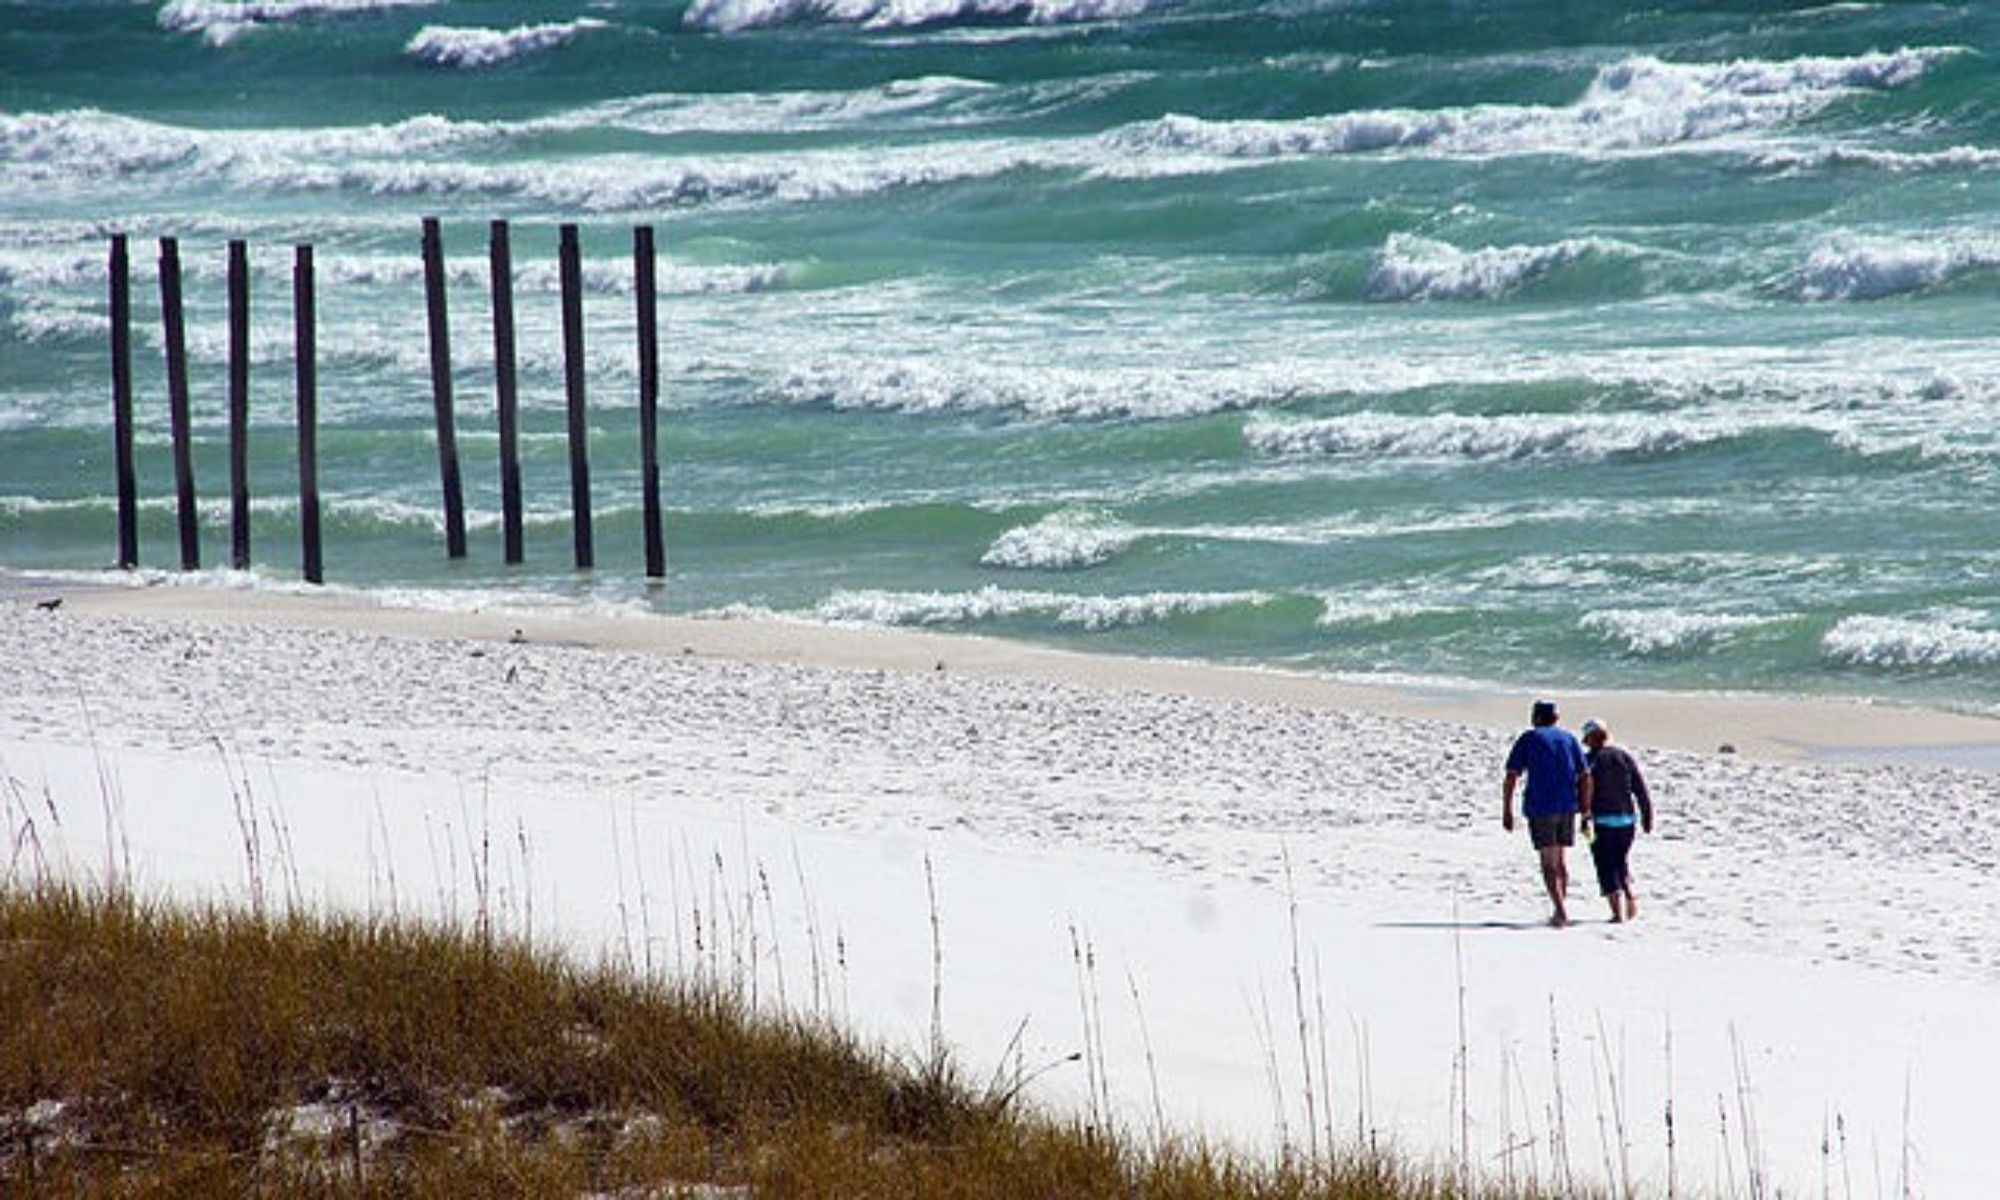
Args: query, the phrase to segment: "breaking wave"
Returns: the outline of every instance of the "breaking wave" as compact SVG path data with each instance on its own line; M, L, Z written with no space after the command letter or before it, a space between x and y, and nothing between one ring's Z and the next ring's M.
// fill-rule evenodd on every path
M294 171L314 159L384 159L456 149L502 138L515 128L497 123L452 120L431 113L387 124L286 130L201 130L84 108L57 112L0 115L0 157L22 181L53 182L109 178L170 170L185 170L199 177L241 173L254 180L261 164L274 172Z
M1683 612L1665 608L1649 609L1608 609L1586 613L1578 623L1584 631L1596 634L1621 645L1628 652L1638 656L1706 649L1744 631L1768 625L1782 619L1773 617Z
M924 111L976 92L978 85L945 76L896 82L855 94L791 93L750 97L637 97L521 122L454 120L433 114L385 124L288 130L187 128L88 109L0 116L0 161L13 188L46 189L170 172L190 179L277 192L353 191L376 196L464 196L535 202L594 212L739 201L815 201L990 178L1025 169L1103 176L1215 170L1271 158L1392 150L1458 156L1639 152L1773 130L1857 89L1901 87L1954 50L1932 48L1853 58L1695 65L1636 59L1604 68L1580 100L1564 107L1493 105L1431 111L1378 110L1291 121L1211 121L1174 114L1093 135L1033 141L997 138L941 144L814 148L784 156L746 152L671 159L641 154L601 155L577 162L468 161L460 151L608 126L658 136L708 128L786 131L842 125L888 113ZM1387 296L1481 294L1583 257L1631 255L1629 248L1590 239L1466 252L1416 239L1391 240L1374 284ZM408 52L446 66L484 66L558 45L602 23L584 19L505 31L430 27L410 41ZM337 10L321 6L249 5L242 10L274 21L282 13ZM185 18L214 20L239 6L198 5Z
M97 290L103 286L106 272L105 253L97 246L88 251L0 249L0 286L31 296L60 290ZM786 289L794 283L795 269L785 263L697 264L668 260L658 263L655 286L662 295L753 294ZM416 253L393 256L374 254L322 254L316 257L315 272L323 286L413 288L424 283L424 265ZM580 278L585 294L629 297L635 288L631 262L621 257L583 259ZM560 293L559 264L533 258L514 264L513 280L516 293ZM445 277L449 286L484 292L491 283L490 260L483 255L446 258ZM191 283L215 283L226 279L226 260L216 255L185 253L182 262L182 279ZM249 261L252 277L282 284L290 281L291 259L271 253L252 252ZM157 276L150 245L136 245L130 265L135 286L145 287Z
M843 410L933 413L1016 411L1033 418L1103 419L1124 417L1162 419L1252 408L1286 399L1309 386L1309 371L1287 364L1255 365L1222 376L1204 375L1190 380L1188 372L1170 367L1079 367L979 362L871 358L864 361L811 363L788 371L766 386L761 400L792 405L824 405Z
M1974 171L2000 168L2000 150L1975 146L1960 146L1931 151L1902 151L1843 145L1818 147L1787 147L1759 151L1752 160L1758 167L1782 171L1806 171L1833 168L1853 167L1899 174L1939 171Z
M173 0L162 6L156 18L159 26L170 31L199 33L210 45L223 47L257 26L290 23L330 16L353 16L382 10L435 6L445 0Z
M686 27L729 33L752 29L813 23L853 25L868 29L902 29L966 22L1017 21L1033 25L1053 25L1123 19L1141 15L1149 9L1149 0L694 0L682 17Z
M581 127L617 129L652 135L731 132L768 133L834 129L907 117L925 117L926 123L961 124L979 119L972 115L951 115L956 104L1001 90L996 84L956 76L932 75L888 81L876 86L841 91L817 90L706 94L660 93L601 102L554 119Z
M351 534L414 531L443 535L447 524L440 507L373 495L326 495L321 498L321 514L328 528ZM117 512L117 497L108 494L62 499L50 499L21 495L0 495L0 518L19 520L48 516L95 516ZM294 525L300 504L295 496L252 496L248 507L253 516L279 520L287 529ZM232 517L232 502L225 494L199 497L195 509L199 525L208 530L228 530ZM566 506L530 506L523 511L523 523L530 528L567 528L572 516ZM504 513L474 506L464 509L465 528L473 533L501 529ZM170 496L139 496L135 507L142 513L167 514L179 511L177 498ZM595 510L600 520L624 514L632 506L601 505Z
M1331 629L1346 627L1372 627L1421 616L1458 611L1451 606L1415 601L1385 593L1353 594L1328 592L1320 595L1321 611L1315 623L1320 627Z
M1645 55L1601 67L1581 97L1567 106L1481 105L1430 110L1404 109L1369 110L1295 121L1211 121L1176 113L1128 127L1110 136L1129 151L1195 153L1234 158L1316 157L1394 151L1477 157L1529 154L1611 154L1659 150L1772 130L1810 116L1848 93L1899 89L1916 81L1935 64L1963 52L1955 48L1925 48L1847 57L1811 57L1778 61L1744 60L1713 64L1670 63Z
M830 200L992 177L1014 170L1088 166L1087 143L1058 143L1056 148L1003 139L964 143L819 148L792 154L722 153L678 160L631 152L558 162L494 162L441 157L536 134L574 129L575 116L521 123L458 121L431 114L379 125L285 130L200 130L85 109L0 116L0 190L26 193L118 182L160 186L139 176L171 173L186 180L275 193L355 192L378 197L465 197L534 202L592 213L737 202Z
M991 586L968 592L901 592L881 590L838 591L815 608L814 616L822 620L887 625L955 625L1015 617L1032 616L1091 631L1152 623L1177 617L1242 607L1259 607L1277 599L1264 592L1162 593L1122 596L1080 595L1053 592L1009 590Z
M1569 456L1594 460L1622 454L1667 455L1741 436L1747 428L1743 421L1731 418L1627 413L1592 415L1512 414L1492 416L1445 414L1410 416L1379 412L1362 412L1339 417L1305 420L1282 420L1264 416L1253 417L1243 430L1246 443L1257 452L1274 455L1368 456L1377 458L1501 460Z
M1823 638L1824 651L1833 659L1853 665L1888 668L1941 668L2000 665L2000 632L1967 627L1951 621L1862 616L1850 616L1839 621Z
M1871 300L1934 289L1970 273L2000 267L2000 237L1945 237L1923 240L1888 238L1840 237L1820 244L1785 286L1786 291L1806 301Z
M1499 246L1467 251L1433 239L1400 233L1390 235L1371 268L1366 285L1368 297L1381 301L1496 299L1563 268L1590 258L1632 257L1636 249L1605 239L1568 239L1545 246Z
M108 315L59 306L20 308L8 314L7 324L22 341L31 343L77 341L99 341L111 329Z
M1065 510L1053 513L1034 524L1010 529L999 536L980 560L983 565L1019 569L1059 570L1093 567L1109 561L1140 537L1142 532L1125 525L1101 523L1087 513Z
M407 43L404 53L420 61L438 66L467 69L489 68L527 56L549 51L567 44L585 32L608 28L608 22L591 18L580 18L569 22L519 26L508 30L454 27L433 25L422 28Z

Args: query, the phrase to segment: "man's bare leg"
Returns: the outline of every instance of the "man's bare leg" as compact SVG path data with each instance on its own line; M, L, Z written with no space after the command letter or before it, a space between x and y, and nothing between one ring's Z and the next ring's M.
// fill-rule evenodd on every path
M1637 913L1637 903L1634 895L1628 883L1622 894L1625 918L1629 920L1635 918ZM1614 906L1616 901L1614 897Z
M1553 913L1549 921L1552 926L1561 927L1568 925L1565 903L1567 888L1567 877L1564 849L1560 844L1542 847L1539 852L1545 886L1553 905Z
M1612 892L1604 898L1609 902L1610 912L1610 920L1614 923L1621 923L1624 919L1622 904L1623 897L1617 892Z

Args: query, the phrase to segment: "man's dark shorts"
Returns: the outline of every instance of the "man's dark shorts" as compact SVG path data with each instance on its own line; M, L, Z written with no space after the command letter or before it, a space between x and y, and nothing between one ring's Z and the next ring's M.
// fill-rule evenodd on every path
M1532 844L1537 850L1553 845L1568 847L1574 844L1576 816L1573 812L1547 817L1529 817L1527 821Z

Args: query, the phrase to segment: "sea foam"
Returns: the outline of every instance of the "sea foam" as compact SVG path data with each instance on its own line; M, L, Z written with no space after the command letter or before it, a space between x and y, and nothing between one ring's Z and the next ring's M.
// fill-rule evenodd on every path
M1847 94L1904 87L1920 78L1931 66L1962 51L1952 48L1921 48L1849 57L1718 63L1670 63L1643 55L1601 67L1578 100L1562 106L1492 104L1434 109L1382 109L1284 121L1258 120L1214 121L1175 113L1106 134L1107 145L1130 154L1188 154L1257 159L1395 152L1474 157L1532 154L1600 155L1673 149L1729 137L1772 131L1811 115Z
M422 115L391 123L314 129L248 130L207 130L182 127L87 108L48 113L0 114L0 163L8 164L8 184L65 184L169 171L197 177L273 184L327 160L405 160L408 156L463 148L507 136L509 127L495 123L454 121L437 115Z
M0 196L44 197L48 191L122 182L159 187L158 175L274 193L352 192L374 196L462 196L536 202L592 212L765 201L796 202L852 198L902 189L990 178L1018 170L1088 170L1095 152L1088 140L1059 140L1050 144L1003 138L929 144L826 146L780 155L746 152L667 157L651 154L606 154L575 160L506 162L468 153L582 128L588 119L577 112L519 122L456 120L429 113L386 124L284 129L199 129L80 109L51 113L0 114Z
M421 28L405 46L405 54L419 61L445 67L475 69L492 67L527 56L545 52L567 44L585 32L610 28L606 22L591 18L580 18L569 22L519 26L511 29L466 28L434 25Z
M706 94L660 93L607 101L544 120L581 128L610 128L660 136L694 133L783 133L874 125L903 118L922 117L921 124L953 125L976 121L979 117L946 115L954 104L1000 91L996 85L963 77L938 75L893 80L877 86L848 90L813 90Z
M806 92L747 98L639 97L517 122L464 121L429 114L389 124L311 129L236 130L186 128L87 110L0 115L1 191L37 191L161 173L271 192L351 192L374 196L484 197L600 212L697 205L843 199L1033 171L1105 176L1216 171L1281 157L1384 151L1459 156L1557 153L1579 155L1669 149L1735 134L1769 132L1863 86L1893 87L1918 76L1947 50L1910 50L1856 58L1706 65L1634 60L1604 68L1582 98L1567 107L1489 105L1433 110L1364 111L1291 121L1210 121L1174 114L1092 135L1042 139L990 138L950 143L816 147L792 154L604 155L582 161L510 162L462 151L607 126L663 136L690 129L787 130L853 124L898 111L926 112L978 91L966 81L942 77L900 81L853 96ZM1630 254L1616 244L1581 238L1539 247L1498 247L1447 266L1415 242L1386 251L1376 286L1389 296L1482 294L1586 256ZM412 52L461 65L487 63L573 37L593 24L583 20L502 31L432 28L411 41ZM243 10L276 15L292 8L272 5Z
M1149 8L1148 0L693 0L682 18L687 27L726 33L759 28L812 23L856 25L871 29L915 28L967 21L1019 20L1037 26L1120 19L1142 14Z

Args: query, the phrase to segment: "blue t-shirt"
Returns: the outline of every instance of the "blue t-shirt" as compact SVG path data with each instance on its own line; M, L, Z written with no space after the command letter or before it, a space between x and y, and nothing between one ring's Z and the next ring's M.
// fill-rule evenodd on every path
M1506 762L1507 772L1525 772L1527 781L1522 810L1526 817L1537 818L1558 816L1576 811L1578 780L1587 767L1582 747L1575 737L1557 726L1549 725L1532 728L1522 733L1514 743Z

